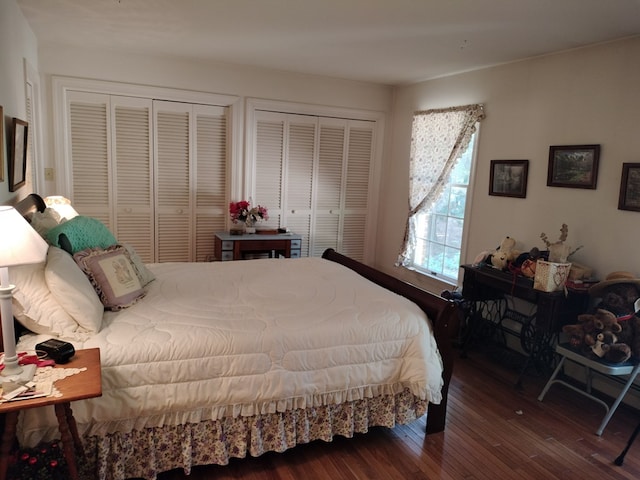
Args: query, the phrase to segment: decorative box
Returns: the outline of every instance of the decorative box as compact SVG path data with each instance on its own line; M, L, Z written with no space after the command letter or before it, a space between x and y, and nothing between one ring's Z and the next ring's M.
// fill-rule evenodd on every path
M564 290L566 281L569 275L572 263L560 263L550 262L542 260L537 260L536 269L533 288L540 291L551 292Z

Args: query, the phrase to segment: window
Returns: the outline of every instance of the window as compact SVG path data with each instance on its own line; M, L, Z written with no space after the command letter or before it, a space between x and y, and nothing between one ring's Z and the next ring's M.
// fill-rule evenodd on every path
M410 210L407 222L407 233L398 264L410 269L440 277L444 280L457 282L460 260L467 194L473 160L477 124L484 116L482 104L415 113L412 134L410 177Z
M455 281L458 275L464 222L464 218L469 180L473 157L475 133L466 151L455 165L446 181L442 192L430 209L420 211L414 216L416 241L414 253L413 264L416 269L430 274L441 275L447 279Z

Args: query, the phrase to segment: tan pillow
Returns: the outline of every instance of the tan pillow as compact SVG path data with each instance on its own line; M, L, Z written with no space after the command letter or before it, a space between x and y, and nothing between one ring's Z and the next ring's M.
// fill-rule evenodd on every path
M122 245L115 245L104 249L94 248L81 251L74 254L74 259L89 279L105 308L109 310L117 310L125 308L133 304L146 294L141 284L128 252Z

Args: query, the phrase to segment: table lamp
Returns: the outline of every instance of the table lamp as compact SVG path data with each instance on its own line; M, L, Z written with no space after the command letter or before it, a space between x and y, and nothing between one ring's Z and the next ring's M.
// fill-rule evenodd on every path
M5 206L0 206L0 310L4 351L4 368L0 373L0 381L31 381L35 372L35 365L19 366L17 357L12 303L13 292L16 286L10 284L8 267L45 262L48 246L44 240L13 207Z
M59 195L49 196L44 199L46 206L55 210L59 214L62 219L70 220L76 216L78 216L78 212L72 207L70 200L64 197Z

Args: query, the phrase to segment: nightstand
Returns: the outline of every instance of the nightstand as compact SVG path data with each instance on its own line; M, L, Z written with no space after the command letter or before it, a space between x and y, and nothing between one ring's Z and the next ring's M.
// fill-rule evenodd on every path
M281 255L287 258L297 258L301 257L302 236L295 234L254 234L232 235L226 232L219 232L215 234L214 251L216 260L221 261L239 260L244 259L246 254L261 253L267 253L270 258Z
M55 368L87 368L82 372L57 381L54 385L62 395L58 397L51 396L31 399L0 403L0 414L5 414L5 424L0 447L0 480L6 480L8 465L8 458L15 436L18 417L19 412L26 409L43 407L53 405L59 426L64 455L68 465L70 478L79 479L74 447L83 456L84 452L70 404L70 402L102 396L101 377L100 352L97 348L76 351L71 361L65 364L56 366Z

